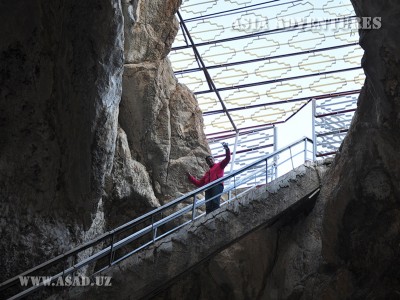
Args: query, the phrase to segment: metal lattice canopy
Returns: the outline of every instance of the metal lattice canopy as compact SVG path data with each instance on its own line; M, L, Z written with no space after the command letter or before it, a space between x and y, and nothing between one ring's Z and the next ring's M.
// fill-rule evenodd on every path
M226 136L233 133L265 128L284 123L309 103L313 99L320 101L334 101L348 96L356 99L364 81L364 74L360 64L363 52L358 43L358 29L354 11L349 0L315 0L311 1L299 0L292 1L278 0L263 1L257 0L184 0L178 14L180 29L169 56L176 76L180 82L186 84L195 94L203 113L206 134L210 139Z

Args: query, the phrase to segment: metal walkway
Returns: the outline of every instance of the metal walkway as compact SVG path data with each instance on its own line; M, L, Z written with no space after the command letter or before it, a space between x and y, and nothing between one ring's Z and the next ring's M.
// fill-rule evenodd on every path
M225 182L225 188L222 194L221 207L233 205L250 192L260 187L260 178L263 178L263 185L275 178L274 173L279 164L291 164L289 172L313 157L312 139L304 138L251 163L241 169L200 188L148 213L106 233L93 240L71 250L14 277L0 284L0 294L5 295L11 299L20 299L37 292L45 287L49 287L61 278L80 275L94 276L120 263L135 254L177 231L187 225L203 217L205 208L205 203L202 195L205 190L221 182ZM25 276L40 276L45 275L47 279L34 286L21 287L21 278ZM267 209L274 211L275 207ZM313 191L317 188L313 187Z
M205 1L183 0L177 15L180 26L169 56L176 78L193 92L203 113L205 133L211 148L222 139L232 145L238 145L236 160L232 167L236 171L250 155L261 157L267 152L276 150L287 137L278 133L281 129L290 128L301 116L303 129L293 140L305 135L313 135L315 157L328 157L334 155L348 130L365 77L361 65L363 50L359 45L358 24L354 9L350 0L209 0Z

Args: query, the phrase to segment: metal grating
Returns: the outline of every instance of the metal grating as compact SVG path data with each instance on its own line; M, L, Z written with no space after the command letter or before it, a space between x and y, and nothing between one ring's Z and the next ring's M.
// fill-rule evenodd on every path
M316 157L325 157L334 155L339 147L347 132L349 127L355 110L357 106L358 93L353 95L339 96L314 102L315 110L314 116L315 118L315 130L316 150L315 148Z
M214 155L218 156L222 150L218 144L222 139L236 145L236 159L232 168L236 169L246 162L273 151L278 139L284 139L274 128L285 125L300 110L311 106L312 99L316 99L314 110L315 120L306 120L314 123L315 150L322 156L334 153L341 142L349 125L358 95L364 81L364 74L360 64L363 51L358 44L358 29L353 8L349 0L290 1L280 0L261 1L253 0L184 0L178 14L181 27L169 56L177 79L188 86L195 94L203 114L206 132ZM294 130L302 131L302 125Z

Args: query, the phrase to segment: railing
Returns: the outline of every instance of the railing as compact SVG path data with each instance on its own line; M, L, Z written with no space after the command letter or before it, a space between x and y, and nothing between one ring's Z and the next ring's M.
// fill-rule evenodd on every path
M20 299L57 280L61 277L65 278L70 275L83 274L87 276L92 276L116 264L158 240L172 233L203 215L204 211L205 200L201 197L202 193L213 186L225 182L226 187L222 193L222 206L259 186L267 183L277 177L278 169L283 174L300 165L312 155L312 139L305 137L281 149L263 157L236 171L176 199L102 235L95 239L79 246L46 262L16 276L0 284L0 291L3 295L8 291L14 295L10 299ZM23 287L18 285L21 277L38 275L43 273L49 278L45 281L21 291ZM54 275L49 276L49 272Z

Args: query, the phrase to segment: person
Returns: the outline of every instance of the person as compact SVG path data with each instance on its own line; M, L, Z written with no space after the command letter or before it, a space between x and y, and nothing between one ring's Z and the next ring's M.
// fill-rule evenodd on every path
M227 143L221 143L225 150L225 157L220 163L215 163L213 156L209 155L205 159L210 169L205 173L201 179L197 179L189 173L187 173L188 178L190 182L199 187L203 186L224 176L224 169L230 161L231 155L230 150ZM221 194L223 190L223 182L205 191L206 210L206 214L211 212L220 207L220 200Z

